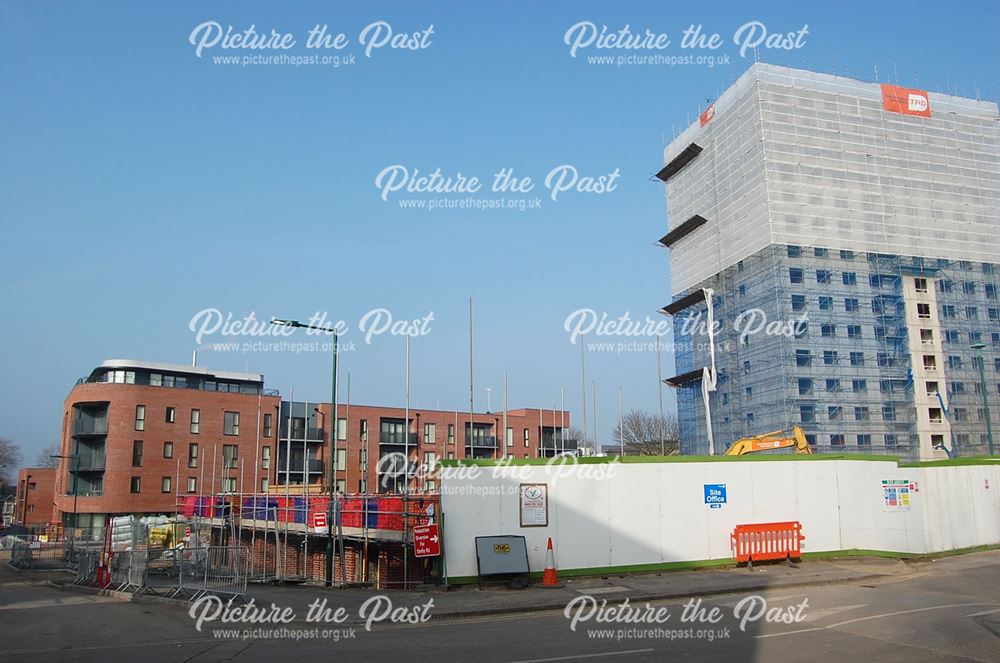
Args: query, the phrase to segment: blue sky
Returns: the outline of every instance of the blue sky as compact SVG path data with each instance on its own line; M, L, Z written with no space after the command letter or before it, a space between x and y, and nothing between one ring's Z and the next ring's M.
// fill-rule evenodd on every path
M758 19L773 33L810 29L800 50L760 52L766 61L873 79L875 69L905 85L997 99L997 11L989 2L947 8L939 3L826 3L809 8L801 3L417 3L48 3L0 1L0 220L4 229L0 334L6 377L0 384L0 435L21 443L28 461L59 436L61 403L77 378L108 357L187 363L196 344L188 323L197 311L211 307L237 316L306 318L319 309L347 322L357 349L341 355L357 403L403 405L403 338L383 335L364 345L356 323L370 309L386 308L397 320L435 314L430 334L412 341L411 399L416 407L468 408L466 299L476 299L476 409L485 408L487 386L498 410L504 370L509 374L511 407L551 406L564 387L567 407L580 422L580 354L562 327L566 316L580 307L644 320L669 300L668 257L653 244L666 230L663 186L648 179L659 168L662 145L749 64L730 40L739 25ZM501 167L535 179L540 210L418 210L381 200L373 181L380 170L392 164L488 179ZM588 65L589 49L572 59L562 37L570 26L583 21L668 34L674 44L660 53L681 56L680 33L692 23L723 36L728 65ZM212 55L247 55L247 51L207 49L199 59L187 39L196 25L208 21L294 34L298 43L288 54L306 55L305 34L318 23L347 36L358 63L343 67L215 64ZM656 363L652 352L594 352L587 355L588 419L591 379L597 382L599 439L609 443L621 384L626 408L657 409ZM315 400L329 399L329 356L318 352L201 352L200 365L264 373L269 386ZM551 168L570 163L586 176L620 172L615 190L603 194L568 192L552 203L540 183ZM363 27L385 19L396 33L434 29L426 49L411 51L379 49L368 59L356 43ZM673 360L665 353L663 373L672 374Z

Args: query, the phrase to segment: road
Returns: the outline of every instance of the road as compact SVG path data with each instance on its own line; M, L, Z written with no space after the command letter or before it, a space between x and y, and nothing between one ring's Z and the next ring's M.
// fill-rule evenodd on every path
M714 607L722 619L716 623L681 621L684 601L659 602L651 606L670 616L664 623L622 624L579 620L574 631L562 611L514 614L449 621L433 619L423 624L375 624L369 632L352 616L346 623L327 626L326 639L222 639L213 634L234 626L207 622L200 633L187 612L172 606L128 603L109 598L53 589L44 582L45 574L19 574L4 566L0 570L0 660L40 663L52 661L248 661L319 660L334 657L346 661L465 661L554 663L558 661L657 661L681 659L696 661L906 661L1000 661L1000 550L911 565L900 575L873 583L828 585L761 592L773 617L800 618L793 622L746 621L742 630L734 611L746 617L747 594L725 595L703 598L701 616L707 618ZM319 626L296 620L284 627L300 633L319 634ZM650 638L635 629L661 629ZM335 603L337 592L322 594Z

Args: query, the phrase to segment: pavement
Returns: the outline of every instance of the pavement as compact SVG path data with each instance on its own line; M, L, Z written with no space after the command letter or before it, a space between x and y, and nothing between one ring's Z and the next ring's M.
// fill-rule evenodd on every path
M575 579L560 590L460 589L452 591L399 592L256 586L253 601L287 606L299 619L275 626L273 622L204 620L199 631L197 619L171 605L130 603L107 596L54 588L48 583L65 575L53 572L17 572L0 562L0 661L73 661L225 661L326 660L379 661L403 657L408 663L454 661L545 663L560 661L659 661L680 658L702 661L839 661L856 658L884 661L1000 661L1000 550L935 560L901 562L887 559L852 559L804 562L796 569L782 565L636 575ZM391 602L396 624L387 619L365 626L359 618L359 606L378 593ZM307 623L299 612L308 602L325 599L332 608L342 608L346 618ZM588 596L609 602L605 608L588 611L579 605ZM421 621L420 605L433 598L429 621Z

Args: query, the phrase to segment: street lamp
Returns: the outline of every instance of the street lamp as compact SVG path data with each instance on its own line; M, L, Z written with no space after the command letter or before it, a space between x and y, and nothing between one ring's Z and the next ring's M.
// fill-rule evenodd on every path
M328 491L329 499L327 519L327 540L325 564L325 586L330 587L333 583L333 559L334 551L333 528L333 508L335 497L336 459L336 429L338 425L337 398L337 365L339 348L338 343L338 332L336 328L321 327L302 323L298 321L273 318L270 323L275 325L296 328L303 328L332 334L333 340L332 383L332 416L333 422L329 432L329 444L330 458L328 462ZM340 557L343 561L343 550ZM286 483L289 475L286 473Z
M79 466L79 454L61 455L49 455L53 458L66 459L74 459L73 482L73 493L74 497L73 504L73 538L75 538L75 530L77 527L78 484Z
M991 421L984 371L984 362L982 349L986 347L985 343L980 342L970 345L971 349L977 350L977 357L979 368L979 372L981 393L986 421L989 454L994 456L994 445Z

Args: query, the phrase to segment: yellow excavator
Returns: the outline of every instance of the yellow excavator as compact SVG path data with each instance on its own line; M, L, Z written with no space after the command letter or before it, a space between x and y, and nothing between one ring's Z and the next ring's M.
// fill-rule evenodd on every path
M737 440L726 450L724 455L731 455L736 456L765 451L787 448L794 448L794 454L812 454L813 452L807 440L803 429L799 426L794 426L791 431L781 430L743 438Z

